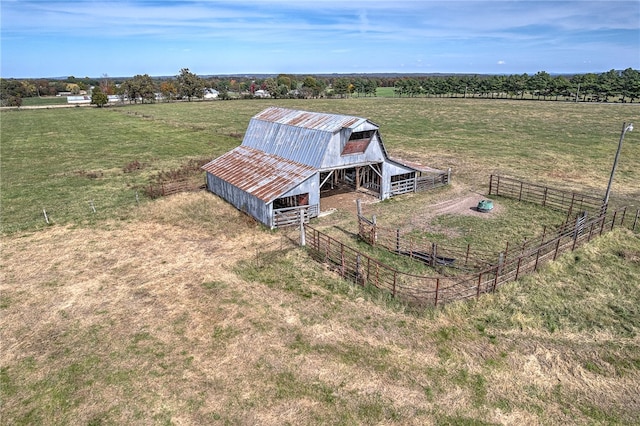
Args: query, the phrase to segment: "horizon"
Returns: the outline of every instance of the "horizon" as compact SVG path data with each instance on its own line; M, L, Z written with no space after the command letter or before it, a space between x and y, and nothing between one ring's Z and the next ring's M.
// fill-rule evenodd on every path
M377 73L373 72L369 73L341 73L338 72L334 73L241 73L219 74L195 74L199 77L204 78L254 78L258 79L275 78L281 75L300 77L312 76L321 78L340 77L378 77L383 78L406 77L438 77L461 76L470 76L489 77L498 76L521 75L525 74L532 76L537 73L503 74L475 73L411 73L393 72ZM93 76L79 76L71 74L67 76L14 77L4 77L0 76L0 78L10 80L66 80L72 78L79 80L99 80L105 78L112 80L127 79L131 79L135 75L125 76L113 76L109 75ZM548 73L551 77L558 76L563 76L567 77L576 75L593 74L597 75L612 71L610 70L598 72L570 73ZM140 75L148 75L153 79L163 79L176 78L179 73L172 75L150 75L146 73ZM542 69L537 72L547 72ZM613 71L620 72L625 70L615 70Z
M610 1L412 1L388 2L355 0L347 3L332 0L321 3L304 0L278 0L234 2L202 0L153 2L142 0L104 2L83 0L76 1L2 0L1 4L1 77L14 79L61 78L52 76L128 76L147 74L155 78L176 76L183 67L198 75L213 76L271 75L286 74L299 75L434 74L495 75L534 74L541 71L554 75L601 73L611 70L640 69L640 2L634 0Z

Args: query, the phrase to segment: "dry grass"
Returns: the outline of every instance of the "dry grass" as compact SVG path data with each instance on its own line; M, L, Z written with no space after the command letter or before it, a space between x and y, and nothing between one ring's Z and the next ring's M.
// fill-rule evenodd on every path
M628 312L631 332L622 335L619 327L593 326L582 329L572 317L549 332L539 310L530 308L517 283L477 302L451 305L440 311L416 312L338 281L291 243L286 234L267 231L209 193L180 194L141 207L130 222L112 222L93 230L58 227L3 239L0 330L2 375L2 423L9 424L370 424L557 424L630 423L640 415L639 312ZM623 267L632 272L620 279L640 277L640 241L635 237L614 232L581 256L588 258L619 253L605 272ZM547 285L571 267L571 257L524 286ZM637 291L626 297L638 301Z

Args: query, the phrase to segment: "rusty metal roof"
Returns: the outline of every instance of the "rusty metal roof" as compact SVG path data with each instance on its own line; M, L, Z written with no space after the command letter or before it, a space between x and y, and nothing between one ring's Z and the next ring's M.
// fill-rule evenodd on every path
M335 132L345 128L352 128L367 120L363 118L343 115L298 110L294 110L278 107L269 107L252 118L259 120L286 125L330 132Z
M302 164L246 146L239 146L208 163L201 168L219 178L267 203L271 202L316 173L315 168Z

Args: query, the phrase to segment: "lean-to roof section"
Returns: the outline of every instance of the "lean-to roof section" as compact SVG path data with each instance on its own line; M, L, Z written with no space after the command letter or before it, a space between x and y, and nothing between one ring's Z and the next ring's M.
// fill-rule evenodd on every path
M316 171L312 167L252 148L245 146L239 146L208 163L201 168L219 178L267 203L271 202L313 175Z

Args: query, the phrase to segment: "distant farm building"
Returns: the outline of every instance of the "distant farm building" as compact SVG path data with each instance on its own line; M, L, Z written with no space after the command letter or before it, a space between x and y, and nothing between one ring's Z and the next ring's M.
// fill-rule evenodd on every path
M208 189L264 224L272 228L289 223L303 211L305 220L319 216L323 199L338 188L369 192L381 199L405 193L418 191L449 183L450 173L389 157L376 124L365 118L271 107L252 117L241 145L203 166L206 172Z
M217 90L209 88L208 88L204 90L203 99L208 100L216 99L219 97L219 93Z
M78 95L74 96L67 96L67 104L85 105L89 105L91 102L91 96L87 95ZM117 95L108 95L107 98L109 104L113 104L121 102L125 99Z

